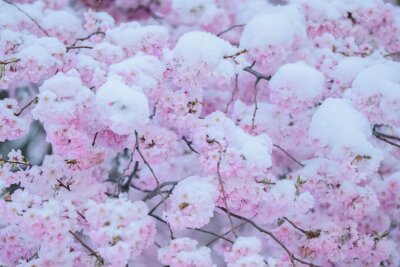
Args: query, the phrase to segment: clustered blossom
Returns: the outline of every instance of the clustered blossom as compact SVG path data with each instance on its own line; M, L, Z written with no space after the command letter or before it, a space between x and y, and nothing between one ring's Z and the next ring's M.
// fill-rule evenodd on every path
M228 267L248 267L252 266L255 267L259 267L266 266L263 257L258 254L261 252L261 241L256 237L252 236L248 237L241 236L238 237L228 253L225 253L225 259Z
M209 248L205 247L196 248L198 241L188 238L180 238L171 241L169 245L158 250L158 257L161 262L166 265L173 267L197 266L200 267L215 267L216 265L212 263L210 252L211 252Z
M128 260L135 258L141 254L142 250L152 244L155 234L155 224L154 219L147 215L148 209L144 202L138 201L133 203L122 199L109 199L102 204L90 201L87 205L87 209L84 214L90 230L87 234L92 240L99 253L109 266L122 266L127 264ZM117 253L118 257L114 257Z
M27 133L29 127L28 120L22 117L16 116L19 111L18 102L13 99L5 99L0 101L0 141L3 142L8 140L12 140L17 139L21 137Z
M209 223L213 216L215 204L217 197L217 189L210 177L201 177L194 176L186 178L180 182L173 191L171 197L171 206L164 215L172 228L176 230L181 230L187 227L199 228Z
M249 267L262 266L377 266L398 267L400 260L400 64L400 8L393 1L375 0L255 0L134 0L98 1L76 0L3 0L0 6L0 266L88 267L93 266Z

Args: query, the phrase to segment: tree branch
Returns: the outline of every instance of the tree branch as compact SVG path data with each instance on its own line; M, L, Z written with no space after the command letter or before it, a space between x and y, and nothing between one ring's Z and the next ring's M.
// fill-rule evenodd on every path
M292 160L298 164L299 166L304 167L305 165L300 162L292 156L285 150L281 147L279 145L273 144L273 146L277 148L290 158Z
M140 149L139 144L139 140L137 131L135 131L136 145L136 150L140 156L144 163L149 169L155 181L156 181L158 194L160 194L161 197L164 205L164 209L166 209L166 204L165 199L161 191L160 183L159 180L155 174L154 171L143 155ZM168 225L170 232L171 239L175 239L172 229L170 227L169 222Z
M215 35L219 37L224 34L236 28L243 27L247 24L238 24L234 25L221 32Z
M233 213L231 213L232 216L243 221L245 221L252 225L254 228L261 232L266 234L272 238L281 248L283 248L288 255L290 259L293 266L295 266L295 261L299 262L306 265L313 267L321 267L321 266L310 263L296 257L275 235L271 232L262 228L256 224L256 223L249 219ZM222 210L227 213L227 210L221 207L218 208Z
M29 107L30 105L38 103L39 99L37 96L29 102L23 107L22 107L20 111L16 113L13 114L18 117L19 116L21 115L23 111Z
M218 144L219 148L219 158L217 164L217 173L219 184L221 188L221 191L223 195L223 200L225 207L227 211L228 216L231 226L232 231L235 237L237 237L236 233L234 229L232 217L231 215L228 207L226 194L222 179L222 177L220 171L220 166L222 158L222 148L221 144L217 141L213 139L214 140L207 140L208 143L214 143Z
M85 248L90 252L90 256L95 256L100 266L104 266L104 259L96 252L90 247L80 238L79 237L76 233L73 233L70 229L69 232L84 248Z
M26 12L18 6L10 1L8 0L2 0L5 2L10 5L14 6L17 9L22 13L28 17L46 36L49 36L49 33L34 19Z
M199 152L195 150L192 146L192 144L193 142L188 140L184 135L182 138L185 142L189 148L189 149L195 153L199 154Z

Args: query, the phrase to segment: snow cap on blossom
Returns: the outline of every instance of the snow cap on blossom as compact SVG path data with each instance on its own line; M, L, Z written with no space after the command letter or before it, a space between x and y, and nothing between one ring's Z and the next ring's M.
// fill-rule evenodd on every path
M113 17L107 13L105 12L95 12L91 9L89 9L84 15L86 22L84 25L84 27L87 31L92 32L96 32L96 30L104 31L114 26L115 26L115 21Z
M363 112L372 124L386 124L396 126L400 126L400 79L399 75L400 67L400 63L386 62L372 65L359 73L354 80L350 90L346 93L358 109Z
M211 32L215 32L216 29L221 31L229 27L229 23L230 21L228 15L216 0L194 0L190 1L182 0L172 0L171 7L171 11L168 15L168 20L171 24L176 25L181 25L183 24L192 26L197 25L201 26Z
M145 92L151 89L156 89L162 77L164 70L164 66L155 56L142 54L138 54L133 57L124 60L118 63L114 64L110 66L110 75L117 75L121 76L128 85L135 85L143 88Z
M353 57L346 57L339 61L335 67L333 72L334 84L341 89L338 93L341 93L352 86L353 81L358 74L370 65L373 61L367 58Z
M316 104L322 97L322 92L324 88L325 80L323 74L316 69L302 62L295 62L297 63L286 64L280 67L272 77L269 84L270 86L270 98L271 102L277 104L283 108L286 108L290 110L303 110Z
M167 55L169 64L173 71L173 80L176 85L181 86L204 86L212 82L217 83L220 78L227 83L233 77L242 61L239 49L233 46L228 42L210 33L197 31L192 31L181 36L173 50Z
M203 122L195 132L194 141L199 149L205 152L201 156L202 163L208 168L212 170L215 168L219 157L219 153L225 150L221 164L221 173L229 174L243 175L246 173L253 175L259 175L265 172L272 164L272 160L271 156L272 150L272 140L266 134L262 134L255 136L248 134L241 129L221 111L217 111L208 115Z
M215 267L216 265L212 263L211 255L211 251L209 248L205 247L196 248L198 241L188 238L181 238L172 240L169 246L158 249L158 258L164 265L168 265L172 267L185 267L189 266L204 267Z
M148 100L145 94L142 93L141 88L134 86L129 86L125 84L120 76L110 76L106 83L101 86L96 94L96 103L98 112L101 113L100 120L114 132L121 135L130 134L134 133L135 129L146 124L149 120L150 113Z
M247 23L240 39L240 47L249 50L249 54L252 60L260 61L257 63L272 65L272 67L268 67L268 70L272 70L281 64L290 54L294 50L303 42L306 37L306 33L304 15L298 6L285 6L283 7L276 7L271 9L256 16Z
M81 21L77 17L75 13L64 10L55 11L49 12L40 21L44 28L48 31L50 36L54 36L66 43L72 42L74 39L77 33L80 33L81 27ZM67 23L60 23L60 21L69 22Z
M154 25L141 26L139 22L130 22L128 23L123 23L116 27L107 31L105 40L118 47L122 48L126 56L131 56L137 53L137 52L141 52L157 56L160 56L162 52L162 48L168 43L169 35L168 29L164 26Z
M91 228L88 234L96 246L97 250L107 263L113 266L123 266L127 264L129 259L133 259L140 255L142 251L152 244L155 234L155 222L153 218L147 215L148 211L147 205L141 201L132 202L124 199L112 199L108 198L104 203L97 203L93 201L87 202L87 209L85 213L85 217L88 223Z
M353 157L359 155L364 155L368 157L372 157L378 164L382 157L382 153L373 146L370 140L372 133L369 123L365 116L360 112L350 105L350 101L345 99L338 99L330 98L325 100L315 113L312 118L309 130L310 137L316 139L323 146L329 147L334 155L339 156L349 152Z
M213 177L204 177L192 176L186 178L178 183L178 184L173 191L171 196L170 207L164 214L172 229L181 230L187 227L195 228L199 228L209 223L211 218L213 217L214 209L218 194L217 188L213 181Z
M94 95L90 89L84 86L79 78L72 76L68 76L63 73L57 73L55 76L45 81L39 89L38 102L32 112L33 116L37 119L45 123L56 122L66 122L76 117L76 112L83 108L84 104Z
M284 179L283 180L279 180L272 186L270 190L263 195L263 201L261 205L262 208L259 214L260 217L263 222L272 222L281 217L287 215L302 216L311 209L314 205L314 201L313 197L309 192L305 192L298 194L295 181Z
M249 267L262 267L266 265L262 256L258 255L261 251L261 240L254 236L249 236L247 237L243 236L239 236L235 241L229 252L225 253L225 259L228 267L242 267L240 266Z

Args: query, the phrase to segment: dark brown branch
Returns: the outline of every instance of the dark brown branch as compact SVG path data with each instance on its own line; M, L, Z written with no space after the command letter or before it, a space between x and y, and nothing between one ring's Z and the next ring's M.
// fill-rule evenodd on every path
M71 191L70 186L71 185L65 185L60 179L56 179L59 184L59 186L63 187L64 188L69 191Z
M207 243L205 246L209 246L210 245L221 238L227 235L233 231L233 229L235 230L246 224L247 224L247 222L243 222L239 224L232 229L229 230L215 238Z
M188 140L184 135L182 138L185 142L189 148L189 149L195 153L199 154L199 152L195 150L192 146L193 142Z
M163 202L162 200L154 206L149 212L148 214L153 214L154 211L155 213L155 211ZM171 189L166 192L167 193L167 197L166 195L165 199L168 199L173 191L175 187L175 186L174 184L171 188ZM162 192L163 193L166 191Z
M247 24L236 24L238 25L234 25L223 31L217 34L216 36L220 37L222 35L236 28L243 27Z
M26 12L18 6L10 1L8 0L2 0L5 2L13 6L17 9L22 13L28 17L46 36L49 36L49 33L34 19Z
M3 189L3 191L0 195L0 198L2 198L8 194L12 195L15 191L19 189L23 189L20 184L20 183L16 184L12 184L8 187Z
M262 228L259 226L253 221L249 219L233 213L231 213L232 216L243 221L245 221L252 225L254 228L263 233L271 237L281 248L285 250L289 257L293 266L295 266L295 261L299 262L306 265L313 267L321 267L321 266L310 263L296 257L275 235L271 232ZM222 210L227 213L227 210L221 207L218 208Z
M222 58L226 59L230 59L233 60L234 63L239 64L239 62L235 59L239 56L248 52L248 50L244 49L241 50L234 54L230 55L226 55Z
M93 36L101 34L101 35L105 36L105 32L98 30L94 32L85 37L79 38L77 38L71 46L72 47L73 47L80 41L84 41L89 39Z
M213 139L214 140L207 140L208 143L214 143L218 145L219 147L219 158L217 162L217 173L219 184L221 188L221 191L223 195L223 200L225 207L227 211L228 216L231 226L232 231L236 238L237 236L235 230L234 231L233 221L228 207L226 194L222 179L222 177L220 171L220 166L222 158L222 148L221 144L217 141Z
M188 227L187 229L194 230L200 232L209 234L214 236L218 238L216 239L222 239L232 244L234 243L233 241L227 238L222 235L220 235L210 231L198 228L192 228ZM232 231L233 227L232 229L229 231Z
M233 90L232 91L231 97L227 104L225 109L225 113L227 113L230 105L233 101L236 93L238 90L238 74L236 74L235 77L235 85Z
M255 60L251 65L244 68L243 70L250 73L251 74L255 76L257 80L265 80L269 81L271 78L271 76L268 76L261 73L253 69L254 66L256 62Z
M96 252L90 247L77 235L70 230L69 229L69 233L85 248L89 251L91 256L95 256L97 260L100 265L100 266L104 266L104 259Z
M377 128L381 126L379 125L374 125L372 130L373 134L376 138L389 144L400 148L400 144L398 144L391 140L400 141L400 137L399 137L392 135L387 134L377 131Z
M292 156L285 150L281 147L279 145L273 144L273 146L277 148L290 158L292 160L298 164L299 166L304 167L305 165L300 162Z
M271 76L267 76L253 69L254 65L255 65L256 61L252 61L254 62L249 66L245 67L243 70L247 72L248 72L256 77L253 88L253 95L254 109L252 119L252 129L254 129L255 125L256 111L257 113L258 107L258 103L257 98L258 92L257 87L258 83L262 80L267 80L268 82L271 78Z
M94 138L91 145L92 147L96 145L95 144L98 134L98 132L96 132L94 136Z
M0 158L0 164L2 163L17 164L23 165L28 167L32 167L32 165L31 164L27 162L17 161L9 160L5 160Z
M283 217L283 219L293 226L293 227L301 232L307 236L307 239L310 239L315 238L320 236L321 230L309 230L307 231L299 227L286 217Z
M134 167L133 171L132 172L129 176L125 176L123 179L120 179L120 192L124 193L129 191L130 186L132 178L135 176L138 170L139 165L139 161L136 161Z
M158 194L160 194L161 197L164 205L165 210L166 208L166 204L164 196L161 191L160 182L151 166L150 165L143 155L140 149L139 143L139 139L137 131L135 131L136 145L136 150L140 156L145 165L147 166L151 173L155 181L156 181ZM168 223L171 239L175 239L173 232L169 225Z
M147 4L145 5L141 4L136 8L131 11L133 12L137 12L141 10L145 11L146 13L160 24L162 24L162 17L161 17L157 15L152 11L151 6L151 5L156 1L152 0Z
M159 189L160 187L160 189L166 186L172 185L173 187L177 185L178 183L178 181L168 181L160 184L159 188L158 189L158 186L153 190L150 191L148 195L147 195L141 200L145 202L153 198L159 194Z
M376 137L376 138L387 143L396 147L400 148L400 145L386 139L378 135L374 137Z
M78 211L76 211L79 216L86 221L87 221L86 217L80 212Z
M23 107L22 107L20 111L16 113L13 114L16 116L20 116L24 110L28 108L30 105L38 103L39 99L37 96L29 102Z
M66 51L68 52L73 49L93 49L93 47L91 46L68 46L67 48L66 46Z
M0 60L0 65L5 65L12 64L16 63L20 61L20 59L16 58L11 58L13 59L3 60L5 61Z
M233 243L233 241L226 238L222 236L217 234L210 231L205 230L197 228L191 228L187 227L186 229L187 229L200 232L205 233L218 237L218 239L222 238L223 239L230 243ZM158 216L153 214L149 214L149 216L151 216L157 220L165 224L169 224L167 222Z
M260 80L261 79L257 78L254 84L253 92L253 96L254 108L252 118L252 129L256 128L255 127L255 122L256 114L258 109L258 105L257 96L258 95L257 86Z

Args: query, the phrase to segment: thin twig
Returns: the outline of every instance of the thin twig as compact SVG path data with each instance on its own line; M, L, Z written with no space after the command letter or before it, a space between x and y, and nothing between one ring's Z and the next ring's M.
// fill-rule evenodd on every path
M65 185L60 179L56 179L59 184L59 186L63 187L64 188L69 191L71 191L70 186L71 185Z
M258 92L257 90L257 86L260 80L261 79L257 78L254 84L253 92L253 96L254 108L252 118L252 129L256 128L255 127L255 123L256 113L258 109L258 105L257 96Z
M159 191L159 189L160 187L160 189L166 186L171 185L174 187L175 186L178 184L178 181L168 181L160 184L159 188L158 189L158 185L154 190L152 190L141 200L144 202L148 201L149 200L158 195Z
M296 225L290 220L286 217L284 217L282 218L288 222L296 229L300 231L307 236L307 239L310 239L315 238L320 236L321 230L309 230L307 231L301 228Z
M216 36L220 37L222 35L232 30L233 29L241 27L243 27L247 24L238 24L234 25L223 31L217 34Z
M385 142L389 144L397 147L400 148L400 145L386 139L378 135L375 136L375 137L380 140Z
M93 148L95 145L95 144L98 134L98 132L96 132L94 136L94 138L91 145Z
M399 137L392 135L387 134L380 132L377 131L377 128L382 126L380 125L374 125L372 131L374 136L378 139L392 145L400 148L400 144L398 144L390 140L400 141L400 137Z
M390 140L400 141L400 137L399 137L392 135L387 134L380 132L377 131L377 128L383 126L381 125L374 125L373 128L373 135L378 139L394 146L399 147L400 147L400 144L398 144Z
M222 236L217 234L210 231L205 230L197 228L191 228L187 227L186 229L187 229L199 232L205 233L218 237L218 239L222 238L228 242L233 243L233 241L226 238ZM151 216L157 220L165 224L168 224L167 221L164 220L158 216L153 214L149 214L149 216Z
M35 19L22 9L20 7L8 0L2 0L5 2L13 6L17 9L22 13L28 17L46 36L49 36L49 33L41 26L40 25Z
M262 80L267 80L268 82L271 78L271 76L268 76L261 73L253 69L254 65L255 65L256 61L252 61L254 62L249 66L245 67L243 70L247 72L248 72L256 77L253 88L253 95L254 109L252 119L252 129L256 128L255 127L255 123L256 113L258 109L258 103L257 98L258 92L257 87L258 83Z
M261 80L265 80L269 81L271 78L271 76L268 76L261 73L253 69L254 65L255 65L256 61L252 61L254 62L249 66L245 67L243 70L250 73L250 74L254 75L257 79Z
M101 31L100 30L99 28L98 30L90 34L85 37L79 38L76 39L72 45L69 46L74 47L77 43L79 41L84 41L89 39L93 36L101 34L101 35L105 36L105 32Z
M20 111L16 113L13 114L16 116L20 116L24 110L28 108L30 105L38 103L39 99L37 96L29 102L23 107L22 107Z
M207 243L205 246L209 246L210 245L216 241L232 232L232 229L229 230L224 233L220 235L222 237L217 236L219 237L215 238ZM239 224L233 228L235 230L246 224L247 224L247 222L243 222Z
M199 154L199 152L195 150L192 146L193 142L188 140L184 135L182 138L185 142L189 148L189 149L195 153Z
M285 220L290 224L296 229L300 231L305 234L307 234L307 231L306 231L302 229L296 225L290 220L286 217L283 217L284 221Z
M219 184L221 188L221 191L223 195L223 200L225 207L227 211L228 216L231 226L232 231L235 237L237 237L236 233L234 229L232 217L231 217L227 202L227 198L220 171L220 166L222 158L222 148L221 144L217 141L213 139L214 140L207 140L207 142L212 143L216 143L219 147L219 158L217 164L217 173Z
M18 62L22 59L14 58L10 58L12 59L4 60L0 60L0 65L4 65L13 64Z
M6 195L8 194L12 195L16 190L21 189L23 188L21 187L20 183L16 184L12 184L8 187L2 190L4 191L0 194L0 198L2 198Z
M187 229L198 231L200 232L209 234L217 237L217 239L222 239L232 244L234 243L233 241L227 238L222 235L220 235L210 231L198 228L189 228Z
M306 166L300 162L292 156L285 150L281 147L279 145L273 144L273 146L277 148L290 158L292 160L302 167Z
M95 256L98 261L101 265L102 267L104 264L104 259L96 252L90 247L77 235L70 230L69 229L69 233L85 248L91 253L89 254Z
M227 104L225 109L225 113L227 113L230 105L233 101L236 93L238 90L238 74L236 74L235 77L235 85L233 90L232 91L231 97Z
M67 48L66 46L66 51L68 52L73 49L93 49L93 47L91 46L68 46Z
M32 167L32 165L30 163L18 161L10 160L5 160L0 158L0 163L4 163L15 164L23 165L28 167Z
M259 231L266 234L272 238L281 248L283 248L288 255L290 259L293 266L295 266L295 261L299 262L312 267L321 267L321 266L310 263L296 257L275 235L271 232L262 228L259 226L253 221L249 219L233 213L231 213L232 216L243 221L246 221ZM220 209L227 213L227 210L221 207L218 208Z
M137 12L141 10L144 10L146 13L160 24L162 24L163 23L162 18L154 13L150 7L154 2L154 0L152 0L146 5L140 4L138 7L131 11L133 12Z
M161 197L164 205L164 209L166 209L166 204L165 199L161 191L160 183L159 180L155 174L154 171L148 162L143 155L140 149L139 144L139 140L137 131L135 131L136 144L136 149L141 158L150 171L155 181L156 181L158 194L160 194ZM171 239L175 239L174 234L169 224L170 223L168 223Z

